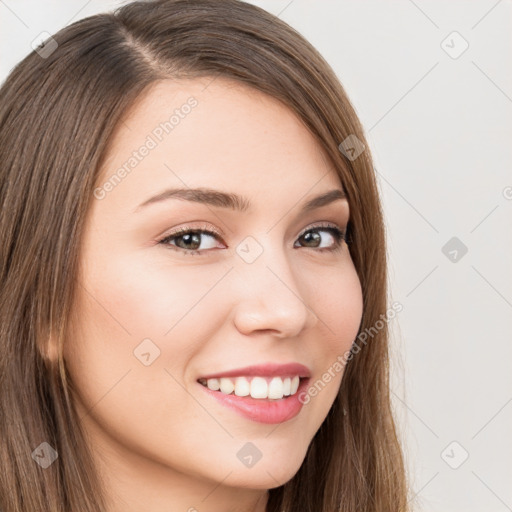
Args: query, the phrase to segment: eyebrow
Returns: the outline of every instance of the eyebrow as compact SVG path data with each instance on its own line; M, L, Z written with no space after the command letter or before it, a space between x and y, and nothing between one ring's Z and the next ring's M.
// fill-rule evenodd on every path
M250 201L245 197L232 193L201 187L203 188L180 188L168 189L156 195L151 197L139 205L134 211L134 213L149 205L172 199L176 199L183 200L205 204L217 207L226 208L242 212L246 212L250 209L251 205ZM326 205L338 200L346 200L347 198L345 191L340 189L334 189L323 193L311 199L304 204L301 211L307 212Z

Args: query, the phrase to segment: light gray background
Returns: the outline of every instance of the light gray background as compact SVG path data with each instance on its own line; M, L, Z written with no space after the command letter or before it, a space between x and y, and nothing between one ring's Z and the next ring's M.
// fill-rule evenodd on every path
M415 510L438 512L512 512L512 377L510 372L512 317L512 187L512 99L512 2L503 0L455 1L309 1L304 0L252 1L294 26L313 43L335 69L362 120L376 164L388 230L391 300L399 301L405 309L391 322L393 335L393 400L407 456ZM4 79L12 67L29 52L31 43L43 31L51 33L77 19L121 5L121 1L77 0L0 0L0 80ZM447 257L441 250L454 236L468 248L467 254ZM456 55L465 43L455 31L470 45L464 53Z

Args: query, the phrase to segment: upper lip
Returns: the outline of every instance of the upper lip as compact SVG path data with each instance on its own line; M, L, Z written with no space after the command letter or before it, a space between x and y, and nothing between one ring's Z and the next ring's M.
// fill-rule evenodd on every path
M270 377L277 376L297 376L306 378L310 377L311 373L308 367L299 363L276 364L274 363L264 363L266 364L254 365L215 373L199 377L202 379L209 379L225 377L250 376L266 376Z

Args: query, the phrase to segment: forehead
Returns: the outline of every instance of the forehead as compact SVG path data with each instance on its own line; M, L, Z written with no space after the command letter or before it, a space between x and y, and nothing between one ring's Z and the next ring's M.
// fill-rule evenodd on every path
M166 187L187 187L202 186L233 191L262 200L287 196L296 198L334 187L341 188L340 180L322 147L297 116L288 108L275 99L243 84L219 77L213 79L207 77L193 80L164 80L154 83L125 114L111 142L97 183L99 187L111 181L109 197L117 196L117 201L125 199L134 207L145 197Z

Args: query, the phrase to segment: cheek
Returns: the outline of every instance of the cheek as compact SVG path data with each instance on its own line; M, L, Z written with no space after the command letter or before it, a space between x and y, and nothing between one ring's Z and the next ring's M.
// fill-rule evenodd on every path
M350 348L357 334L362 316L363 310L363 296L360 281L355 268L351 260L347 259L337 268L314 269L311 273L315 278L309 281L310 299L311 305L318 319L316 326L320 335L316 334L322 341L323 355L331 359L344 352Z
M311 299L311 306L318 318L314 339L316 344L311 350L315 358L316 377L310 381L308 388L301 398L304 404L305 410L309 411L308 417L312 422L311 431L315 432L323 420L327 415L338 393L345 369L347 357L358 332L363 312L363 297L361 285L356 270L350 261L334 273L332 268L316 272L315 285L310 281Z
M185 269L176 264L171 265L166 261L149 261L139 257L118 255L107 257L109 250L96 252L95 258L89 257L87 269L81 277L80 296L75 308L76 315L75 332L67 341L64 356L73 378L77 382L84 395L83 400L92 405L129 371L126 381L136 378L142 389L147 388L149 397L150 389L162 389L162 382L155 382L154 374L160 371L160 378L168 386L172 375L182 383L188 363L201 348L205 341L218 327L217 323L222 321L219 309L222 307L213 289L226 270L220 268L213 269L205 265L190 266ZM203 331L198 332L199 326L203 326Z
M96 440L107 451L108 443L103 445L105 433L134 452L178 466L183 465L201 434L198 430L208 419L182 385L189 362L199 350L205 336L196 335L199 317L210 328L215 329L214 299L200 301L201 297L219 279L211 273L203 276L191 269L188 273L155 271L136 272L130 262L121 265L119 257L117 263L101 272L90 267L82 282L86 284L87 291L80 286L81 293L76 308L76 323L65 346L64 357L78 396L79 415L96 435ZM183 447L175 447L175 439L181 439ZM207 311L212 322L203 315ZM176 410L180 419L176 422Z
M186 325L193 331L197 326L197 317L215 308L215 292L213 288L225 273L225 269L218 266L198 265L180 265L178 258L166 260L162 255L167 249L163 249L156 257L152 257L159 249L151 248L151 258L138 254L115 257L115 263L107 260L89 269L88 274L84 279L92 297L101 308L94 311L95 320L101 322L104 328L120 337L130 336L132 343L145 338L168 340L175 337L175 333L183 332ZM176 336L176 342L183 340L183 345L190 346L191 341L185 336Z

